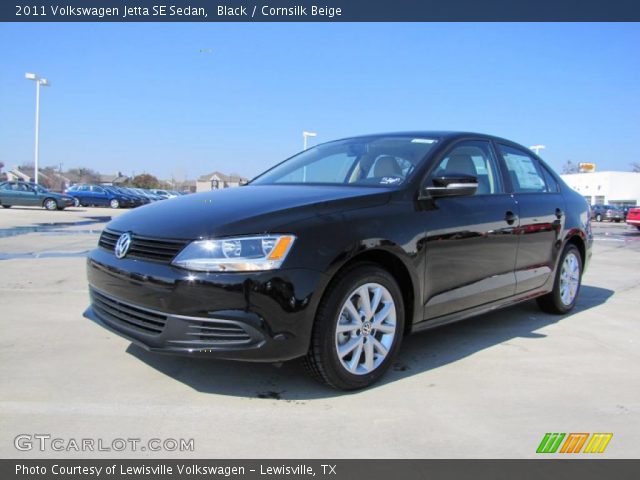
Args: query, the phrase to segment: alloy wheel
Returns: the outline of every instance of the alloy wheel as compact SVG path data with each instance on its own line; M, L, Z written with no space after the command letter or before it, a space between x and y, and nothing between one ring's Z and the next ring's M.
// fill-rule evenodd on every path
M560 298L563 304L568 306L572 304L577 294L580 283L580 263L574 252L570 252L564 259L559 279L560 279Z
M396 332L396 307L391 293L383 286L377 283L368 283L359 287L350 293L341 309L336 327L335 338L336 351L342 367L350 373L357 375L365 375L370 373L380 366L387 356L392 346Z

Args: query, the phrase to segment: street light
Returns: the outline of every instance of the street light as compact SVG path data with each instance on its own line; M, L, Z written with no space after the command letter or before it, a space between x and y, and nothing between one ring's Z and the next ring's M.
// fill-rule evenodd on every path
M536 145L531 146L528 148L536 153L536 155L539 155L539 151L546 148L546 146L544 145L538 144Z
M38 77L35 73L26 73L25 78L36 82L36 102L35 125L35 152L34 157L35 161L34 170L34 181L37 185L38 181L39 152L39 113L40 91L40 86L50 86L50 82L46 79Z
M307 148L307 139L310 137L316 137L318 133L314 132L303 131L303 150L306 150Z

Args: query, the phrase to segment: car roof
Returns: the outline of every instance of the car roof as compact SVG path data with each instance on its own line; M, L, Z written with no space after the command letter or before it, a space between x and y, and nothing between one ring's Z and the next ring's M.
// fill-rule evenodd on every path
M425 130L423 131L410 131L388 132L360 135L347 137L336 140L345 140L363 138L371 138L391 136L422 137L444 139L451 140L451 139L472 137L489 139L511 143L516 143L511 140L488 134L474 132L464 131L432 130Z

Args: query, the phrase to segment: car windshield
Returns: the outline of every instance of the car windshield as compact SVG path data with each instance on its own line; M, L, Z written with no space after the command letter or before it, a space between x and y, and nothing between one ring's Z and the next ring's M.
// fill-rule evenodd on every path
M402 136L386 136L382 137L359 138L343 140L323 144L305 151L289 159L267 171L253 180L251 185L280 184L296 184L363 185L384 187L401 185L409 178L437 141L433 138Z

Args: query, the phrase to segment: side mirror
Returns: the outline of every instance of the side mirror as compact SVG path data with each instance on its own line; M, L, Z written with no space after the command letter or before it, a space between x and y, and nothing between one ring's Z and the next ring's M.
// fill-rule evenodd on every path
M478 181L476 177L467 175L457 175L445 175L433 178L432 181L433 185L424 187L423 191L426 197L435 198L459 196L470 196L476 193L478 186Z

